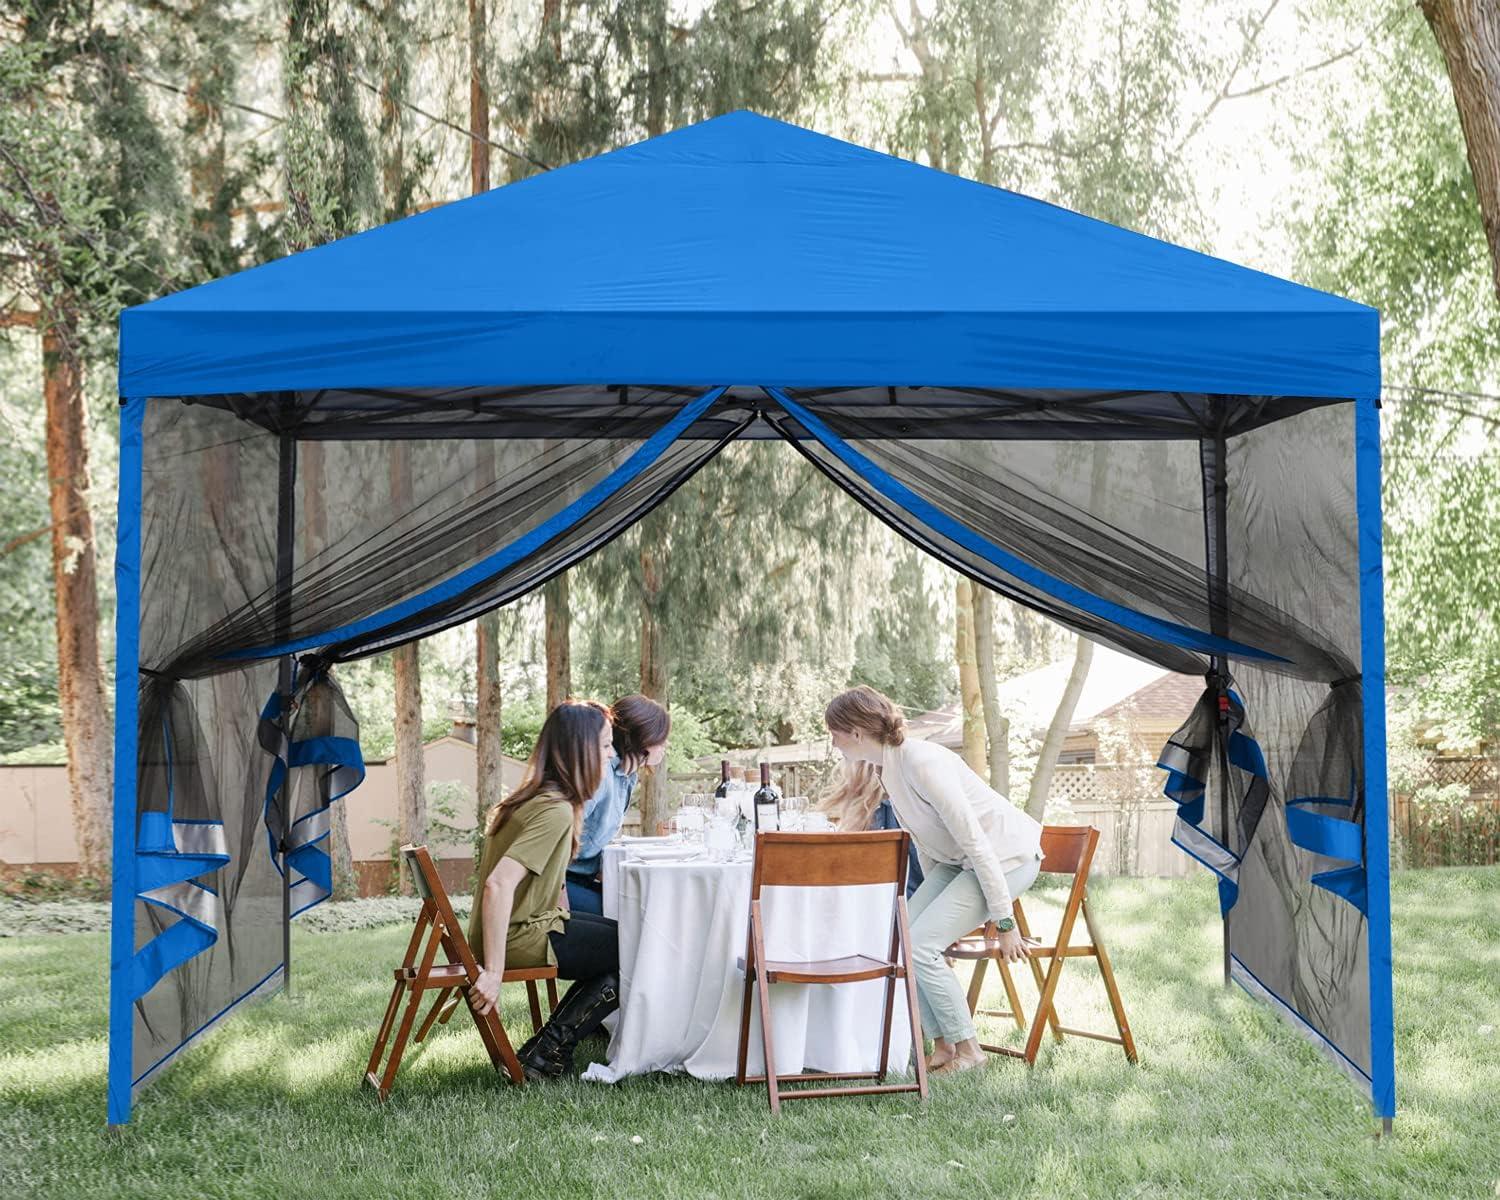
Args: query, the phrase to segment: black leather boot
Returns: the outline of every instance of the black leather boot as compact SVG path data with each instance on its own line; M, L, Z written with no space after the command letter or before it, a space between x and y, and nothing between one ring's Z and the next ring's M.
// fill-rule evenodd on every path
M601 1020L618 1007L618 976L612 972L587 982L575 983L540 1032L524 1043L517 1054L527 1078L535 1081L560 1077L574 1071L573 1052L580 1040L595 1029Z

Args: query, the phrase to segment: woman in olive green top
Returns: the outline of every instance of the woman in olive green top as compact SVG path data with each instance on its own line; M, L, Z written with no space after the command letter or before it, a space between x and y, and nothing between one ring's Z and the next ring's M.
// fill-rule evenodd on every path
M618 1003L618 942L615 922L599 915L568 912L565 872L577 849L579 823L584 805L598 788L601 775L614 750L608 710L593 702L567 702L555 708L544 723L523 784L489 814L468 940L480 959L481 974L469 990L469 1003L481 1014L496 1007L504 968L555 965L561 978L576 981L541 1031L520 1048L518 1055L529 1079L552 1078L571 1071L573 1049Z

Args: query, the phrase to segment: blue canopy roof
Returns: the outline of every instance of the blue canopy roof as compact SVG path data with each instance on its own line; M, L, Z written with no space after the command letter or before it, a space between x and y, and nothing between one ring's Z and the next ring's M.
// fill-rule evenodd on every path
M627 383L1110 389L1364 398L1379 393L1379 321L1373 309L1041 203L747 112L739 111L126 310L121 317L120 394L130 397L338 388Z

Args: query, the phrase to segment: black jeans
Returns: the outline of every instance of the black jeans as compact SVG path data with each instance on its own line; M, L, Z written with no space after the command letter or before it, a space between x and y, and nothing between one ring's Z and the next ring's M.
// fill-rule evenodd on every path
M590 913L573 912L566 924L564 932L550 932L549 937L557 963L559 978L566 980L591 980L600 976L618 973L619 959L617 924L614 920Z

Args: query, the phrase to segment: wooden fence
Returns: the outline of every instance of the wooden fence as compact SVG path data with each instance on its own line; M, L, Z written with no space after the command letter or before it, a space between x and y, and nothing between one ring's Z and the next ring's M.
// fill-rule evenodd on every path
M1408 867L1491 865L1500 863L1500 758L1480 756L1437 756L1428 761L1411 794L1393 796L1392 823L1397 864Z

